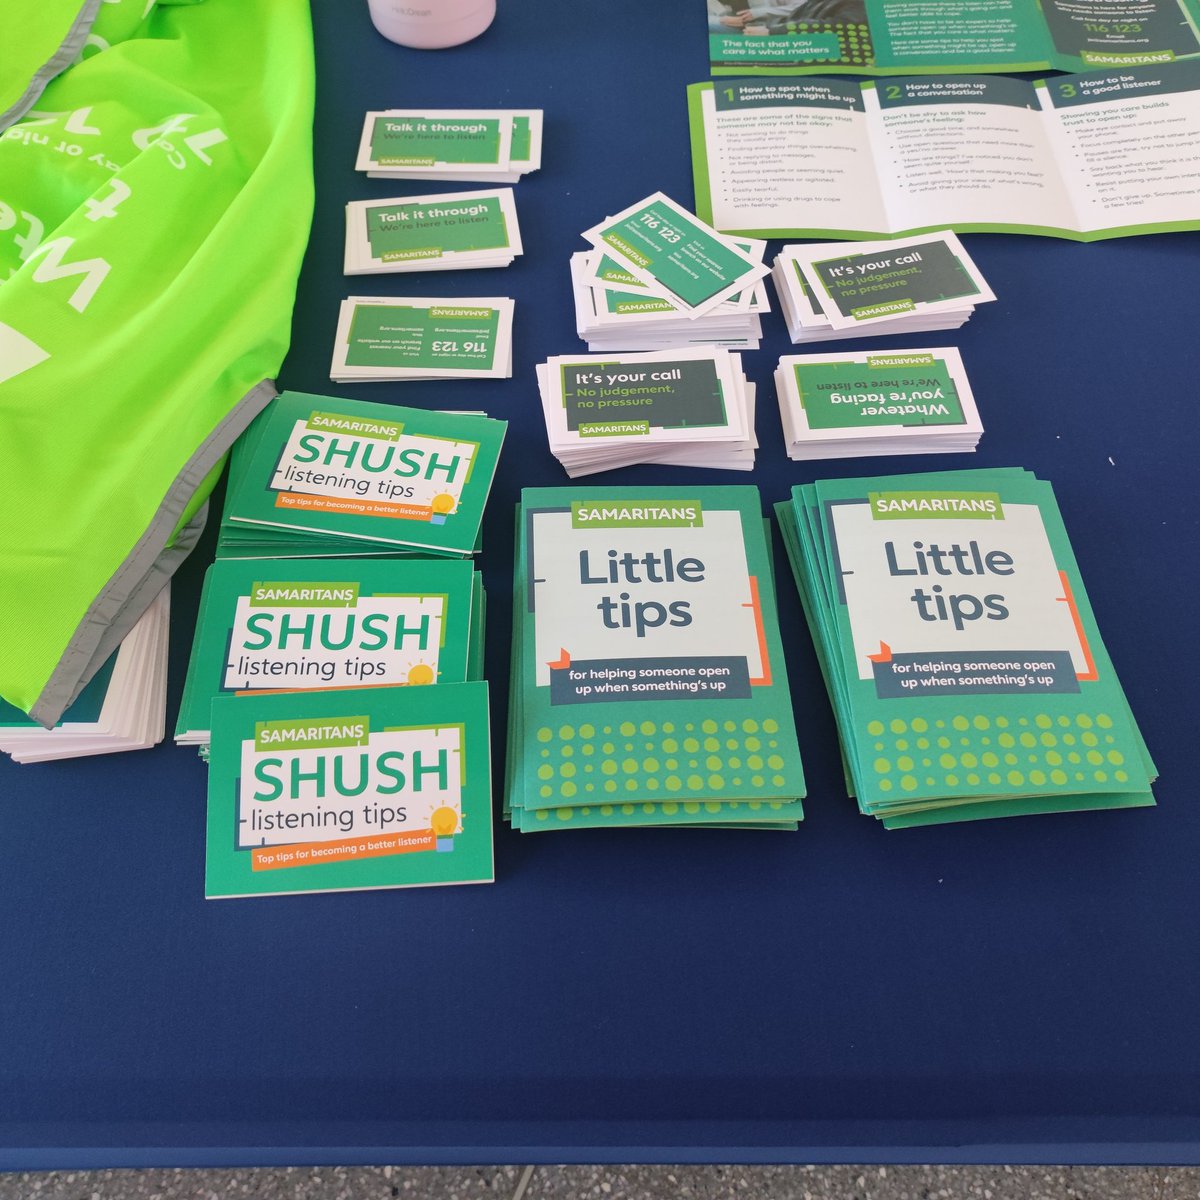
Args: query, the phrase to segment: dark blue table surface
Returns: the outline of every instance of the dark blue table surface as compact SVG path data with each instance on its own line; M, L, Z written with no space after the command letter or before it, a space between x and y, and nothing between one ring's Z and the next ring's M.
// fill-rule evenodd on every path
M1001 820L890 834L858 813L843 788L831 712L779 545L780 612L810 793L800 832L584 831L522 837L497 823L495 885L213 902L203 899L205 765L169 743L147 752L35 767L0 763L0 1166L519 1160L1200 1161L1200 807L1192 645L1197 615L1197 280L1200 234L1172 234L1085 245L1045 238L974 234L964 239L998 296L960 331L866 345L959 345L987 429L977 455L795 465L785 458L770 374L790 348L778 313L745 368L760 387L758 484L765 507L813 477L979 465L1022 465L1053 481L1102 630L1161 771L1156 809ZM425 406L483 408L511 425L486 521L482 566L489 597L487 673L492 685L496 779L501 777L511 598L511 511L521 487L566 482L547 450L532 367L549 355L577 350L567 265L580 231L655 189L692 203L684 85L707 77L701 0L608 0L603 5L504 1L494 27L474 44L438 54L402 50L374 34L363 0L317 0L316 217L280 387ZM545 166L516 187L526 254L505 271L343 278L343 203L440 189L365 179L352 168L365 110L416 105L544 107ZM494 294L517 299L512 380L332 386L327 375L339 301L347 294ZM168 726L175 720L203 570L214 554L211 528L175 583ZM602 477L614 483L746 481L723 472L639 467Z

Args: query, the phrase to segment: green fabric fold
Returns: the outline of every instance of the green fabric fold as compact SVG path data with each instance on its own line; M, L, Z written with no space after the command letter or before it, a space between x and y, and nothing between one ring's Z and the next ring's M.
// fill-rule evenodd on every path
M131 625L181 556L176 533L193 525L225 451L274 393L272 382L287 349L296 282L312 216L312 34L307 0L204 0L196 5L109 0L94 19L82 58L47 83L35 106L0 137L0 494L0 696L45 723L53 722L112 647L110 631ZM49 34L29 40L28 80L45 66L44 50L63 20L63 5L51 3L44 13Z

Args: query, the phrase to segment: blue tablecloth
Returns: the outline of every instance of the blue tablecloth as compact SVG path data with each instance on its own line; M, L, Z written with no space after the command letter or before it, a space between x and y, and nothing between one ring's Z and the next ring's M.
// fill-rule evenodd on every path
M586 831L522 837L498 825L495 886L208 902L203 897L205 767L192 751L177 748L0 771L0 1168L124 1164L619 1160L1200 1162L1200 888L1196 705L1186 669L1197 613L1197 234L1173 234L1086 245L1035 237L972 235L964 240L999 297L958 333L918 335L908 344L960 346L987 429L977 456L803 465L786 460L770 378L778 356L791 350L777 312L746 371L760 386L758 484L766 507L815 476L981 465L1022 465L1053 481L1102 630L1161 771L1157 809L1008 820L890 833L857 814L843 787L831 711L778 543L780 607L810 799L800 832ZM582 229L658 188L688 206L692 199L684 86L708 74L700 0L609 0L604 5L504 1L492 30L471 45L440 53L403 50L376 35L361 0L315 0L318 78L316 219L281 387L448 408L483 408L511 425L486 522L482 565L489 596L487 664L500 778L510 646L511 514L520 487L566 482L547 450L532 367L549 355L577 350L567 264ZM344 202L439 189L367 179L352 169L365 110L415 105L544 107L545 166L516 187L527 253L506 271L343 278ZM347 294L511 294L517 301L512 380L332 386L327 377L339 301ZM169 726L178 707L203 570L213 555L212 529L175 584ZM716 472L638 467L603 477L617 483L745 481Z

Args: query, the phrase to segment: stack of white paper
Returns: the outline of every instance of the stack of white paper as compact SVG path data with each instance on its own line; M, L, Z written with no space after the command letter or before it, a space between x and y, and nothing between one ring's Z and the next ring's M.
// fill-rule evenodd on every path
M732 350L758 349L761 337L760 314L770 309L763 279L756 279L751 286L699 318L691 318L631 277L618 281L622 269L600 251L574 253L570 261L578 334L591 351L640 350L650 351L695 346L722 346ZM749 239L735 239L745 245Z
M754 433L754 389L742 373L740 356L720 347L602 356L557 356L536 367L550 450L572 478L639 463L752 470L757 446Z
M511 336L514 302L508 297L349 297L342 302L329 378L338 382L429 380L447 378L509 378L512 374Z
M30 763L149 748L163 740L165 729L169 619L169 586L164 588L121 643L120 647L89 682L53 729L43 729L14 707L0 703L0 748L18 762Z
M902 239L853 243L841 242L783 246L771 271L792 342L797 343L953 329L968 321L978 303L996 298L954 233L945 231Z
M523 251L512 188L482 190L353 202L346 204L345 275L499 267L507 266Z
M496 183L515 183L524 175L541 168L543 110L537 109L477 109L431 110L393 109L366 113L355 168L374 178Z
M973 452L982 433L982 425L959 351L950 347L876 353L860 352L782 357L774 376L788 456L794 460L886 455Z

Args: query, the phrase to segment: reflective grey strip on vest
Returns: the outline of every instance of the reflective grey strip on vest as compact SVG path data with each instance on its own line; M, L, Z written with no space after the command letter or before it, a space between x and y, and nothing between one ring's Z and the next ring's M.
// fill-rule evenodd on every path
M115 650L191 550L203 530L206 507L200 510L171 541L185 509L202 483L250 423L278 394L273 382L266 379L250 390L211 432L176 477L145 532L84 615L29 715L48 729L54 726L88 681Z
M35 72L22 95L8 110L0 114L0 133L26 114L39 98L47 84L75 61L81 53L97 17L102 0L85 0L63 41L50 59Z

